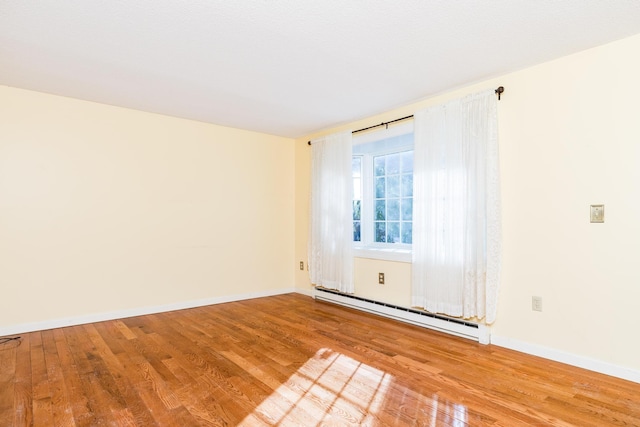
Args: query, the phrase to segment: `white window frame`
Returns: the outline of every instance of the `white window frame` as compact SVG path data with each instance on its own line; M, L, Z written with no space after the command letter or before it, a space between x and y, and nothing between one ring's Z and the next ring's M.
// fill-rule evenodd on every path
M373 158L377 156L413 150L413 142L405 144L368 150L363 153L359 153L355 146L362 144L372 143L396 136L413 133L413 123L411 122L378 131L370 132L362 136L353 136L354 156L362 156L361 180L362 186L361 223L360 242L354 242L354 256L361 258L366 258L402 262L412 262L412 244L374 242L374 183Z

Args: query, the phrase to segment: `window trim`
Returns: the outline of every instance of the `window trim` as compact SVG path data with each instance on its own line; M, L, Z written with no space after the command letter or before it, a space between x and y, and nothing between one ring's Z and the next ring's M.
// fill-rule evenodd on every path
M368 259L372 259L397 262L412 263L412 249L379 248L363 246L358 246L354 245L353 254L354 252L354 257Z

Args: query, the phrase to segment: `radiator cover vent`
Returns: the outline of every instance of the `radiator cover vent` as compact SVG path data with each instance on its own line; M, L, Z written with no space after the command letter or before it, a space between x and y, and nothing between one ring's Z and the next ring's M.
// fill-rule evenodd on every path
M426 312L419 310L373 300L320 287L315 287L313 297L318 300L330 302L368 312L419 326L436 330L480 342L482 344L488 344L490 340L489 328L485 325Z

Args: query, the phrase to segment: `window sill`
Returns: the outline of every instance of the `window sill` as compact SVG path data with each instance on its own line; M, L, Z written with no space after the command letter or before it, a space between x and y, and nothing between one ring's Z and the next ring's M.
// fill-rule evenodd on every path
M354 256L358 258L363 258L390 261L410 263L412 262L412 253L411 249L394 249L382 248L360 247L354 247Z

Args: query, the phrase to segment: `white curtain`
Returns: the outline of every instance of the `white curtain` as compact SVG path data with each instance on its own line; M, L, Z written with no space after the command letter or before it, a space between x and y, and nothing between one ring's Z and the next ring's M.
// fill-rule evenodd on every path
M490 324L495 320L500 276L501 242L498 145L497 136L497 102L495 92L491 90L418 111L414 116L414 206L412 288L412 305L422 307L431 312L466 318L476 317Z
M348 131L323 137L312 141L311 198L309 253L309 271L312 284L338 290L347 293L354 293L353 272L353 228L352 205L353 192L352 171L352 132Z

